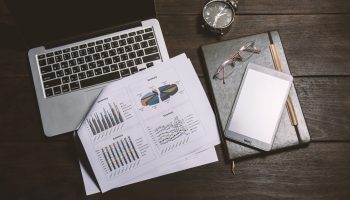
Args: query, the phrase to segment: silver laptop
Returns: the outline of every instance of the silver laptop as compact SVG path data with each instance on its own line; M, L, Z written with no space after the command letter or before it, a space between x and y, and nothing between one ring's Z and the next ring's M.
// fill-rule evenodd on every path
M86 1L80 0L62 0L58 1L36 0L27 1L9 0L7 3L22 31L23 35L29 46L28 56L42 121L45 136L53 136L72 131L76 128L78 124L102 89L110 82L129 76L153 66L157 63L169 58L159 23L155 18L154 0L131 1L99 0Z

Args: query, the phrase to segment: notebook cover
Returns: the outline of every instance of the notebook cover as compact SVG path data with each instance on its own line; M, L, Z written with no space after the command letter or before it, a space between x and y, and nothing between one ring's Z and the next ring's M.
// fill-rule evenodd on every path
M243 77L246 67L250 62L270 68L275 68L269 47L270 42L268 33L263 33L261 34L205 45L201 47L202 52L205 65L206 80L211 94L211 99L218 122L222 138L226 147L229 159L243 158L244 157L257 155L265 152L226 139L223 135L223 130L226 125L229 116ZM310 140L310 136L294 85L292 85L290 92L290 96L294 106L298 121L298 125L299 139L294 126L291 124L286 107L284 108L279 126L272 147L272 151L303 144L307 144ZM212 78L218 67L223 61L230 57L234 50L238 50L244 43L255 40L257 47L262 50L260 54L256 54L254 55L240 66L234 68L234 72L226 80L226 84L223 84L222 81ZM280 38L277 31L271 31L271 35L281 61L283 72L289 74L290 72ZM252 126L255 124L252 121Z

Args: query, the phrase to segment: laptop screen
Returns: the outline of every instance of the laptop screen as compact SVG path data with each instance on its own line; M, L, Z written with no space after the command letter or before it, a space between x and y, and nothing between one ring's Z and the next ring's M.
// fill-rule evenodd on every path
M155 17L155 11L154 0L69 0L6 0L7 5L14 16L17 23L27 43L32 47L41 46L47 43L78 36L82 34L96 31L140 20L150 19Z

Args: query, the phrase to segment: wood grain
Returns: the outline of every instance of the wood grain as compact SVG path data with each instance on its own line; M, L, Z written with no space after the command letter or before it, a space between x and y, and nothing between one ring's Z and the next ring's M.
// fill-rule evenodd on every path
M163 199L251 199L256 198L260 199L283 198L314 199L343 199L350 194L348 187L350 183L350 172L347 168L350 164L350 145L345 143L315 143L306 148L284 152L264 157L241 161L236 163L237 173L234 177L230 172L228 165L223 162L222 149L217 148L220 161L212 164L165 176L126 187L113 190L104 194L93 195L87 199ZM1 196L5 199L68 199L84 199L84 193L81 178L74 151L72 141L50 143L44 142L25 143L19 142L4 144L0 144L0 158L7 161L0 166L2 176L0 180Z
M300 1L280 0L239 0L239 4L238 15L243 14L307 14L346 13L350 13L350 2L346 0L298 0ZM194 0L190 1L186 0L157 0L156 3L157 13L160 15L178 15L201 14L204 5L206 1L204 0Z
M312 139L322 141L335 141L350 140L350 77L319 77L309 78L304 77L300 78L295 78L294 82ZM2 136L0 140L4 142L15 141L51 141L51 139L45 137L42 130L40 117L39 113L33 85L30 77L18 77L16 78L4 78L0 79L0 90L5 98L0 98L0 110L2 110L0 117L0 127L2 127ZM54 141L63 140L67 140L70 136L69 134L53 138ZM201 77L202 83L206 90L205 79ZM20 126L13 126L19 122Z
M348 26L350 19L350 15L250 15L238 16L236 21L232 29L228 34L221 38L217 38L207 34L203 33L200 27L200 16L191 16L186 15L177 17L167 16L160 16L159 18L170 56L174 56L180 53L185 52L194 64L199 75L203 75L200 60L200 46L206 44L264 32L271 30L278 30L283 44L292 75L297 76L326 75L350 75L350 67L349 69L350 57L347 55L350 50L350 26Z
M156 9L169 52L171 57L186 51L194 65L202 83L206 90L200 57L199 47L204 44L265 32L269 30L279 30L292 74L296 77L294 82L312 138L312 143L305 148L290 150L267 156L240 161L236 163L237 175L232 176L223 159L223 152L221 146L216 147L220 162L173 174L103 193L86 197L71 135L69 134L47 139L42 132L41 122L27 59L25 46L14 20L4 5L3 0L0 0L0 89L1 93L0 104L0 161L0 199L90 199L201 199L279 199L283 198L296 199L349 199L350 195L350 133L350 58L348 54L350 50L350 0L302 0L298 1L282 0L241 0L238 15L230 33L219 39L204 33L200 27L200 13L205 0L156 0Z

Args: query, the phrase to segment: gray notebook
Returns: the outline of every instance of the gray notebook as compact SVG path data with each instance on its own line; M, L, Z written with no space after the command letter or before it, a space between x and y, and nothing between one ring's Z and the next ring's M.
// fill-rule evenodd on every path
M229 116L244 74L246 67L250 62L270 68L275 68L269 47L270 42L268 33L263 33L261 34L235 39L202 46L201 48L205 64L205 70L209 87L211 94L211 99L218 122L221 133L226 125ZM289 95L290 95L295 110L298 121L298 126L296 127L292 126L286 107L284 109L275 138L272 149L273 152L279 149L306 144L310 141L310 136L294 85L293 84ZM255 40L256 46L263 51L259 54L253 55L250 59L234 68L233 74L226 79L226 84L223 84L222 81L212 78L218 67L221 63L232 55L233 50L238 50L244 43ZM233 159L257 155L265 152L228 140L221 134L226 147L229 159ZM282 64L283 72L290 74L288 65L279 35L277 31L270 32L272 41L275 45ZM255 125L253 121L251 125Z

